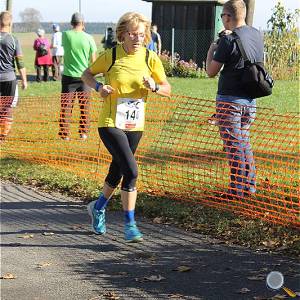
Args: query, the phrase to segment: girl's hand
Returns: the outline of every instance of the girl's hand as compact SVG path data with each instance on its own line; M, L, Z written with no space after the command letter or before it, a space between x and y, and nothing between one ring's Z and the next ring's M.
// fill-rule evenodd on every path
M143 76L143 83L146 88L152 91L156 90L155 89L155 82L153 78L151 77L147 77Z
M104 85L100 88L99 92L101 96L101 97L105 98L106 97L110 94L114 93L115 89L109 85Z

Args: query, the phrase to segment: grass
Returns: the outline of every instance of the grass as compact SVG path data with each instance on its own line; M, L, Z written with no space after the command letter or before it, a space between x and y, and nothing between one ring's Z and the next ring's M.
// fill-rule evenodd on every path
M172 200L171 194L163 196L152 195L150 188L147 194L139 194L137 208L140 213L151 219L161 222L170 222L186 229L218 237L228 244L235 243L258 249L294 255L300 254L298 232L292 229L266 223L260 220L255 220L212 208L205 207L200 204L184 203ZM99 180L85 173L83 177L74 174L71 163L68 170L61 170L62 164L56 168L30 162L30 155L28 161L6 157L1 159L0 178L18 183L32 185L50 191L58 191L76 197L86 202L96 198L99 193ZM31 82L27 91L20 91L21 101L23 97L32 97L29 107L19 106L15 112L16 121L22 123L28 127L28 112L33 115L39 115L50 120L58 117L52 112L59 111L59 102L60 82L39 83ZM276 81L273 95L258 100L258 105L268 108L277 114L293 112L299 112L299 83L290 81ZM181 137L188 133L181 129L173 132L173 147L162 148L165 136L157 135L162 130L153 123L153 128L148 130L155 132L153 139L162 139L159 144L159 149L151 148L153 144L141 145L144 162L151 157L151 163L141 170L141 177L145 177L150 173L155 174L155 154L162 161L167 160L160 154L163 150L165 155L175 150L192 150L198 141L185 145L178 144ZM217 86L217 79L197 79L169 78L174 94L183 95L205 99L214 99ZM55 140L56 132L51 126L39 128L41 136L45 131L48 136L53 136L53 141L51 149L47 149L44 141L38 138L32 142L35 146L31 148L35 157L40 155L40 150L44 148L44 154L59 155L61 150L61 144ZM34 53L32 47L35 34L19 34L25 56L25 63L30 75L36 74L33 67ZM210 168L202 172L201 168L196 172L189 172L189 165L182 165L182 172L187 179L198 178L205 178L209 189L210 180L205 177L207 170L214 172L214 164L209 162ZM86 153L92 154L97 151L97 145L88 145L83 148L82 144L74 143L71 150L67 146L63 151L73 151L79 155ZM176 178L177 174L166 161L158 166L164 172ZM269 164L263 161L264 165L270 172L270 177L275 172L271 161ZM119 194L110 209L120 209ZM21 137L25 128L27 133L28 128L19 126L17 134ZM175 114L176 123L180 117L184 123L184 118L178 110ZM52 94L59 100L54 104L48 102ZM163 126L174 129L172 119ZM79 166L84 169L90 169L88 162ZM198 124L193 127L195 137L199 129ZM35 123L29 131L33 132L37 130ZM214 155L219 159L222 155L220 151ZM96 37L97 45L100 45L100 38ZM16 148L16 140L12 142L12 147ZM36 99L44 103L35 104ZM278 165L278 173L281 169L283 165ZM291 170L292 174L297 174L297 170ZM192 103L196 107L202 103ZM162 187L172 190L172 186ZM206 162L201 161L202 169ZM196 182L192 189L197 190ZM97 119L97 115L93 115L92 119ZM37 106L41 111L35 111ZM200 113L207 113L205 109ZM212 149L217 145L211 145ZM26 144L23 143L20 148Z

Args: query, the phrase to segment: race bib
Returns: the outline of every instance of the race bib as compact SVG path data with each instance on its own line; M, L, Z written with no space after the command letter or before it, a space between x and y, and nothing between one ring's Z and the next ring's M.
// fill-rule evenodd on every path
M116 121L116 127L123 130L133 130L136 128L143 128L144 124L144 118L145 104L143 99L118 98L117 102Z

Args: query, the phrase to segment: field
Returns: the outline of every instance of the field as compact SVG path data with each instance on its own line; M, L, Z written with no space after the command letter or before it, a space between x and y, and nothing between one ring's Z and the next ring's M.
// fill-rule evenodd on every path
M258 106L273 109L276 113L299 112L299 81L276 81L275 83L274 90L272 95L258 100ZM206 99L214 99L217 87L217 79L196 79L174 78L168 78L172 86L172 90L173 94L183 95ZM23 49L26 69L32 80L35 74L34 63L35 52L32 47L33 42L36 37L36 33L20 33L16 35L20 41ZM41 89L41 84L38 84L33 81L27 91L21 92L21 96L39 96L53 94L58 94L60 91L60 83L56 82L43 83L42 88ZM93 35L99 52L103 49L101 43L102 35ZM46 36L50 39L51 35Z

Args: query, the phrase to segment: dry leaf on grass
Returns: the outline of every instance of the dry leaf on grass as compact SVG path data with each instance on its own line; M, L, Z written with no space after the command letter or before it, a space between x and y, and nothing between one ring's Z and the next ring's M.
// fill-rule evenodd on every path
M10 273L5 273L4 275L0 277L0 279L16 279L16 276L14 274Z

